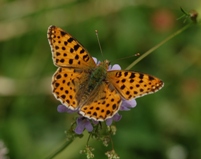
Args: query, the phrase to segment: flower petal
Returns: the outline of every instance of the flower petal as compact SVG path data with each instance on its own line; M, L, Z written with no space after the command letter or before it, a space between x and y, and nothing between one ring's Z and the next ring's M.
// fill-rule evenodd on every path
M57 111L60 113L65 113L63 112L72 113L77 112L77 110L72 110L63 105L59 105L57 108Z
M111 69L112 70L121 70L121 69L120 65L116 64L114 64Z
M114 119L110 118L105 121L107 126L110 126L112 124L113 120Z
M92 119L91 119L94 125L96 125L100 122L98 121L96 121Z
M135 107L137 104L135 99L130 99L132 100L123 100L123 101L120 108L121 111L126 111L130 110L130 109Z
M95 63L97 64L98 62L97 58L93 57L92 57Z
M117 113L113 116L113 121L117 121L116 122L120 120L121 120L122 117L123 116Z
M113 116L113 117L106 120L106 125L109 126L111 125L113 121L117 122L117 121L121 120L122 117L123 116L117 113Z
M82 116L81 118L77 118L76 122L77 124L77 125L74 131L75 131L76 134L82 134L84 130L85 126L84 126L82 118L83 118Z
M93 129L93 127L89 119L85 118L81 116L79 117L78 117L76 121L77 125L74 131L75 131L76 134L82 134L85 128L88 132L91 132Z
M93 127L90 121L88 120L86 121L85 122L85 127L88 132L91 132L93 129Z

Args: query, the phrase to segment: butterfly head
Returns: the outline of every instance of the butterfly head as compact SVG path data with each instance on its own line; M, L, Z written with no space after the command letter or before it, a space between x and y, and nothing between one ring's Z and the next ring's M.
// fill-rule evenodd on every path
M110 64L110 61L106 59L106 60L103 61L103 63L107 68Z
M110 61L106 59L106 60L103 61L109 66L110 65Z
M99 63L98 67L99 66L102 68L104 68L104 70L108 70L110 63L108 60L104 60L103 62Z

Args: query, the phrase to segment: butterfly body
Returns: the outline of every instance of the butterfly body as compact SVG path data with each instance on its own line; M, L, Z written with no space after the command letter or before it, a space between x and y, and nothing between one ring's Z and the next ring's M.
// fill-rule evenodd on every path
M106 82L106 78L108 65L106 61L105 61L101 63L96 67L92 69L85 73L87 77L85 77L81 80L79 81L83 81L79 84L79 87L78 92L76 98L78 102L79 107L80 107L87 103L90 104L93 100L94 102L95 97L97 96L98 92L97 90L100 90L103 82Z
M128 100L140 97L147 94L153 93L157 91L163 87L163 82L159 79L155 77L150 75L132 71L120 70L109 70L109 62L106 60L102 62L97 65L86 49L76 40L69 34L65 32L61 29L55 26L50 26L48 29L48 40L51 48L53 60L54 63L58 68L52 78L52 90L55 97L63 104L70 109L74 110L78 110L79 113L85 117L91 119L98 121L103 121L112 117L117 113L121 106L122 100Z
M89 91L93 90L100 86L103 81L105 80L107 73L108 65L104 62L102 63L101 63L96 67L94 68L92 72L90 72L88 80L88 89L87 87L88 91Z

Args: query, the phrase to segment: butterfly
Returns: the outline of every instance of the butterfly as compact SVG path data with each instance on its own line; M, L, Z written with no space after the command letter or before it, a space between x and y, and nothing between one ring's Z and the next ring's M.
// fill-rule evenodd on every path
M52 91L55 97L64 105L68 108L72 110L76 110L83 116L87 118L92 119L96 121L104 121L114 116L118 111L120 107L123 100L129 100L140 97L147 94L153 93L157 91L163 87L164 83L159 79L155 77L150 75L132 71L124 70L108 70L110 64L108 60L105 60L97 65L91 56L85 48L74 38L69 34L62 30L62 29L55 26L50 26L47 32L47 36L51 49L54 65L58 67L52 78Z

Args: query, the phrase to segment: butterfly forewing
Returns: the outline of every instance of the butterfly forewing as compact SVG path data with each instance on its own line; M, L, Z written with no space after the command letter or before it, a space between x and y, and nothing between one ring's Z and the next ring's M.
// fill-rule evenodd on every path
M162 88L163 84L163 82L159 79L153 76L146 74L130 71L116 70L118 71L108 71L107 80L112 84L122 97L128 100L128 99L140 97L147 94L153 93L157 91Z
M53 26L50 26L48 29L48 35L47 33L49 43L51 47L52 55L54 63L56 66L63 67L80 68L83 69L92 68L96 66L96 65L94 61L86 49L76 40L69 34L65 32L61 29L57 27Z

